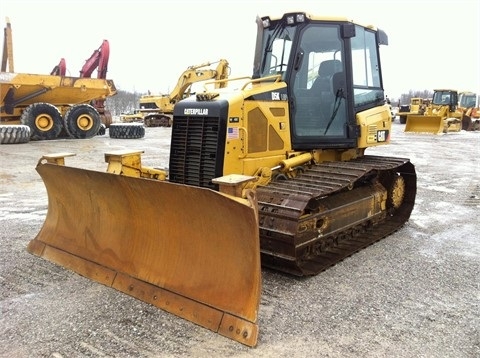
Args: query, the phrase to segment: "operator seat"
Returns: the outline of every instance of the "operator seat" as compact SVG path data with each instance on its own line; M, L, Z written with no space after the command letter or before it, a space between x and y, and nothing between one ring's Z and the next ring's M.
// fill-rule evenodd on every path
M335 74L343 72L342 63L338 60L327 60L320 63L318 74L310 90L314 96L318 99L317 111L321 113L322 117L328 121L332 114L333 104L335 100L335 93L334 93L332 80Z
M318 75L315 80L311 88L312 91L317 93L320 91L331 91L331 80L334 74L342 71L342 65L341 61L337 60L328 60L321 62L318 71Z

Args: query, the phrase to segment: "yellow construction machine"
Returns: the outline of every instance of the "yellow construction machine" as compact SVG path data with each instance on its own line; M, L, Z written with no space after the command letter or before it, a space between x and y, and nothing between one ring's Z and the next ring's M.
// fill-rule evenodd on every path
M451 132L459 132L462 128L462 124L463 112L458 109L458 93L456 90L448 89L435 89L433 95L432 102L427 106L423 115L416 115L412 114L408 115L404 132L440 134Z
M301 12L291 12L279 17L257 17L258 32L252 76L232 79L241 84L218 88L205 83L205 90L175 104L168 170L142 166L142 150L105 153L106 173L65 166L66 152L42 156L36 168L47 188L49 206L44 226L27 247L30 252L249 346L256 346L258 333L258 313L261 291L261 265L295 276L315 275L356 252L399 230L410 217L416 195L416 171L409 159L365 154L368 148L389 144L392 124L389 108L385 103L379 48L389 40L385 32L372 26L364 26L341 17L321 17Z
M462 124L462 129L468 131L473 131L480 130L480 110L478 102L478 97L476 93L467 91L459 92L458 110L459 110L463 113Z
M0 80L0 143L16 143L31 139L35 140L54 139L60 136L68 136L74 138L89 138L97 135L102 124L103 104L106 98L115 94L116 90L113 81L103 78L90 78L90 74L82 74L78 77L67 77L63 75L47 74L14 73L11 24L7 17L7 24L4 30L4 42ZM93 58L85 65L92 69L98 65L98 58ZM106 75L106 61L103 61L104 67L104 72ZM29 137L24 137L26 127ZM108 50L108 42L104 41L105 46Z
M143 124L144 116L143 114L140 110L136 109L132 110L134 111L125 112L120 114L119 118L121 122L127 123L136 122L142 122Z
M174 107L177 102L191 95L192 84L212 79L216 80L215 85L219 88L226 87L229 74L229 65L226 59L221 59L217 62L209 62L194 66L190 66L181 74L173 91L167 95L152 95L150 94L141 96L139 101L140 107L139 112L143 117L144 124L148 127L156 127L160 126L167 127L171 127ZM215 69L208 67L216 63L218 63Z
M410 99L410 104L408 105L402 105L400 106L398 116L399 114L399 120L401 124L405 124L407 119L408 114L409 115L423 115L425 111L425 110L429 103L428 100L426 100L422 99L424 98L414 97Z

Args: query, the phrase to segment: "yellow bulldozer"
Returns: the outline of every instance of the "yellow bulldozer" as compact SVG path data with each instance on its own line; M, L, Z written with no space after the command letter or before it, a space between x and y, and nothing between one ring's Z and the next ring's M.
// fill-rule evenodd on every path
M48 191L48 211L42 229L28 245L28 251L246 345L256 346L258 334L258 313L261 294L261 266L276 269L290 276L309 276L318 274L343 259L399 230L410 217L416 197L416 171L410 159L366 154L368 148L389 144L392 122L384 93L379 48L389 43L386 32L372 26L365 27L346 18L317 16L302 12L291 12L279 17L257 17L258 32L252 77L228 79L241 84L222 88L206 85L204 91L177 102L174 109L168 170L142 165L142 151L127 150L105 153L106 172L82 169L64 165L70 153L44 154L36 167Z
M440 134L451 132L459 132L462 128L462 124L463 112L458 109L458 93L456 90L448 89L435 89L431 103L427 106L423 115L408 114L404 132Z
M141 96L139 100L140 108L137 114L143 117L143 121L146 127L156 127L160 126L167 127L171 127L174 107L177 102L191 95L192 85L195 83L212 79L215 80L215 86L222 88L226 86L229 73L229 65L226 59L221 59L217 62L209 62L198 65L190 66L181 74L173 91L166 95L153 95L149 94ZM218 63L215 69L208 66Z
M103 105L106 98L116 94L116 89L113 81L105 78L91 78L89 74L82 74L78 77L68 77L63 75L53 74L46 75L42 74L20 73L14 72L12 33L10 21L7 17L7 24L4 30L4 41L0 79L0 143L19 143L31 140L41 140L54 139L61 136L83 139L95 136L99 131L106 112ZM92 70L98 66L98 59L92 58L92 64L88 63ZM103 61L104 69L105 75L107 61ZM104 41L105 46L108 50L108 42Z

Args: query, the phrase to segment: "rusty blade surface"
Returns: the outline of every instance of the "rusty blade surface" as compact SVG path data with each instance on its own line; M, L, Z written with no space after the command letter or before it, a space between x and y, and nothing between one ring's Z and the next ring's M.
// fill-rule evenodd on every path
M258 224L253 207L229 198L211 190L146 179L135 178L44 163L36 167L47 189L49 203L47 216L41 231L28 247L30 252L62 265L92 279L131 295L249 346L255 346L257 339L257 319L261 290L261 275Z

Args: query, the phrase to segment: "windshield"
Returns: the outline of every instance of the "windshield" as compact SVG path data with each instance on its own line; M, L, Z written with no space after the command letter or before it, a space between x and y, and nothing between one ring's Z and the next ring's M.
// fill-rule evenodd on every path
M258 72L255 77L264 77L279 74L284 74L287 69L287 65L290 55L292 47L292 43L295 33L295 27L287 27L282 22L278 22L276 26L264 29L262 39L262 51L257 52L263 54L263 57L258 59L259 63L257 68Z
M476 103L476 95L474 94L464 94L460 96L460 104L459 102L460 107L468 108L472 108L475 107Z
M443 105L452 103L456 103L456 100L452 101L453 100L452 96L454 96L454 94L450 91L436 91L433 96L433 101L431 102L435 105Z

